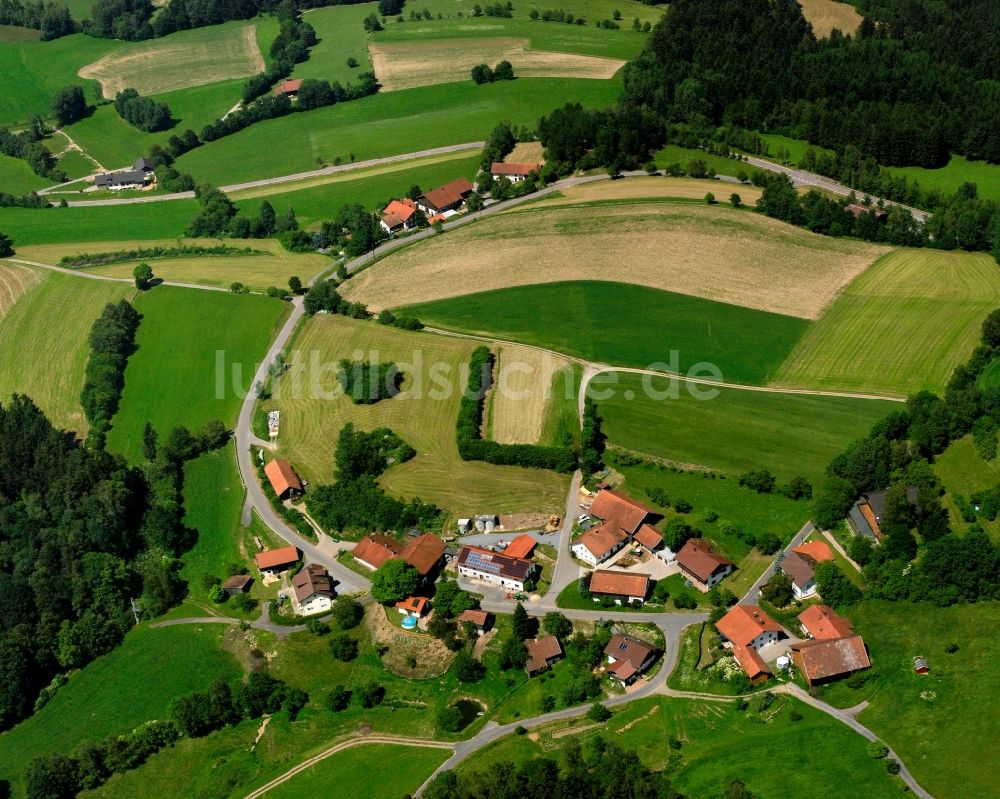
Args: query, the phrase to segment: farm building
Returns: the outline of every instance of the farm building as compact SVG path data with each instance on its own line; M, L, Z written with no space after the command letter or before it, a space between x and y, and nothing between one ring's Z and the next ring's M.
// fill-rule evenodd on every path
M853 627L849 621L836 613L829 607L825 605L812 605L797 616L804 633L810 638L819 640L834 639L854 635Z
M438 570L442 563L446 547L443 541L431 534L426 533L417 536L404 546L397 556L414 568L423 579L431 582L436 578Z
M288 546L277 549L264 551L255 555L255 562L262 574L276 575L297 563L300 557L299 550L293 546Z
M749 679L753 686L767 681L771 675L771 671L761 656L752 648L734 645L732 649L734 657Z
M849 527L857 535L861 535L881 542L882 534L879 523L885 507L885 491L878 491L864 494L855 502L850 511L847 519ZM911 485L907 490L907 499L912 506L917 504L917 488Z
M753 684L766 681L771 673L757 650L788 635L782 626L768 616L760 607L752 605L736 605L714 625L724 640L730 643L735 658Z
M530 559L538 542L530 535L524 534L515 538L504 550L503 554L509 557L524 559Z
M296 610L299 615L310 615L329 611L332 606L334 595L333 584L327 570L319 564L310 564L297 573L292 580L292 584L295 600Z
M495 553L489 550L474 546L463 546L459 553L457 569L460 575L498 586L518 591L525 591L525 584L533 578L538 567L530 561L521 558L511 557L504 553Z
M245 593L249 590L253 582L253 578L248 575L236 575L228 578L222 585L222 589L227 596L233 596L238 594Z
M297 79L288 79L281 82L274 90L275 95L285 95L291 97L296 97L301 87L302 81Z
M645 574L635 574L618 571L604 570L595 570L590 579L589 591L595 599L610 598L618 605L645 601L650 589L650 577Z
M351 552L354 560L369 569L375 571L390 559L398 555L402 551L402 546L394 540L382 534L372 534L361 539Z
M867 668L871 665L862 637L855 635L833 639L811 640L794 644L790 646L792 659L810 687Z
M472 624L478 635L482 635L489 631L493 625L494 619L493 614L486 611L475 609L464 610L459 616L458 620L460 624Z
M274 459L266 464L264 468L265 474L279 500L293 499L301 495L303 491L302 484L289 462L279 459Z
M625 546L628 540L627 534L613 524L605 523L586 531L572 546L572 551L574 555L587 564L594 566L605 561Z
M430 600L424 597L411 596L396 603L395 606L400 613L404 615L419 619L427 614L430 609Z
M791 552L779 562L778 568L790 578L794 595L799 600L814 596L817 592L817 588L813 564L810 559L794 552Z
M528 177L532 172L538 172L540 165L536 163L517 163L495 162L491 164L491 174L494 178L502 176L507 178L512 183L517 183L522 181Z
M834 557L833 553L829 545L821 541L809 541L801 545L792 549L792 552L806 557L810 559L815 563L833 561Z
M707 590L720 582L735 569L735 564L717 552L704 539L692 538L683 545L677 554L676 561L681 570L692 582L695 586L703 590Z
M664 546L662 535L651 524L644 524L634 533L633 540L651 554L656 555L668 561L674 560L674 553Z
M448 211L455 211L459 210L467 198L474 190L474 185L465 178L459 178L445 185L427 192L416 201L417 205L425 214L432 215L441 214Z
M98 188L114 191L141 188L149 184L152 180L152 173L137 169L99 174L95 176L94 185Z
M634 535L641 525L650 521L656 515L654 511L624 494L610 489L606 489L599 492L589 509L590 514L606 524L628 536Z
M526 643L526 647L528 654L526 669L529 676L546 670L563 658L563 649L558 639L554 636L549 636Z
M393 200L384 208L380 221L380 225L387 234L393 234L411 229L414 224L412 220L414 214L417 209L415 202L407 197L400 200Z
M617 634L611 638L603 653L607 656L606 671L624 687L631 684L652 665L658 650L655 646L641 639L629 635Z

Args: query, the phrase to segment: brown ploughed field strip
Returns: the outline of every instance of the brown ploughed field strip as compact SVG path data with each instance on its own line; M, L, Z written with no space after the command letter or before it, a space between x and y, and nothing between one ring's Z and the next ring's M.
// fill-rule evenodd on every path
M413 42L370 43L369 50L376 75L384 92L430 85L468 80L471 68L481 63L495 64L502 60L510 60L516 75L523 77L560 77L610 79L626 63L618 59L584 55L531 50L527 39L513 38L480 38Z
M357 275L343 287L345 295L378 310L507 287L576 280L604 280L635 284L808 319L816 319L844 287L889 249L880 246L820 236L744 209L740 211L722 203L715 206L685 202L626 200L621 195L631 190L625 181L568 189L563 197L549 199L469 225L389 256ZM651 178L674 191L683 185L704 197L706 189L729 190L715 182ZM596 202L603 192L614 200Z

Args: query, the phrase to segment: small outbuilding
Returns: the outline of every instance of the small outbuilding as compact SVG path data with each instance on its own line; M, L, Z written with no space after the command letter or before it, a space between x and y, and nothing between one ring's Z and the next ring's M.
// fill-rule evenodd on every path
M530 535L524 534L515 538L504 550L504 554L510 557L525 559L530 559L538 542Z
M526 647L528 654L526 669L529 676L542 672L550 668L563 657L563 649L558 639L554 636L548 636L527 643Z
M255 563L262 574L268 574L274 576L296 564L300 558L300 551L294 546L287 546L277 549L264 551L255 555Z
M303 485L289 462L281 459L274 459L266 464L264 468L265 474L279 500L293 499L303 494Z
M913 667L916 674L924 675L929 674L930 671L928 661L923 657L917 656L913 658Z
M478 635L482 635L489 631L492 627L494 622L494 618L493 614L483 610L477 609L470 609L462 612L458 618L459 623L464 624L472 624Z
M222 585L222 589L227 596L232 596L248 592L253 582L253 578L248 575L236 575L228 578Z
M296 79L288 79L281 82L275 89L274 93L277 95L285 95L291 97L296 97L302 85L302 80Z

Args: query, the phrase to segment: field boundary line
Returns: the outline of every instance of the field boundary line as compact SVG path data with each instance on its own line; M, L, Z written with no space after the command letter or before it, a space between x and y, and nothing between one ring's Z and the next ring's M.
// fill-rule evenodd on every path
M416 738L400 737L389 735L371 735L345 740L304 761L257 789L246 795L243 799L256 799L276 787L286 782L303 771L342 751L359 746L383 744L407 746L418 748L433 748L447 750L454 750L454 744L447 742Z

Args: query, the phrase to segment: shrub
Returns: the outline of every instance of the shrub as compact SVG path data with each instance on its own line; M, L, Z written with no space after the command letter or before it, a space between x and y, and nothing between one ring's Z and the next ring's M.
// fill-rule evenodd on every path
M378 705L383 701L385 692L380 684L373 682L369 682L360 686L354 691L354 695L358 700L362 707L369 709Z
M887 759L885 764L887 773L894 775L898 775L901 770L901 764L896 760L891 758Z
M454 705L448 705L439 712L437 720L437 724L440 729L446 732L456 732L460 730L462 726L462 715L459 709Z
M479 681L485 676L486 670L482 663L474 658L471 654L464 650L459 652L455 660L454 667L456 676L462 683L471 683Z
M953 642L946 645L944 649L946 653L952 654L956 653L959 649L959 645Z
M770 493L776 488L776 478L766 469L759 470L751 470L740 475L738 479L739 485L745 487L749 488L759 493Z
M358 645L357 641L344 634L339 634L332 637L329 642L329 648L332 656L336 659L343 662L349 662L356 658L358 653Z
M793 710L790 714L790 721L797 722L803 720L803 716L798 710Z
M355 600L351 597L347 596L339 596L333 605L332 613L337 625L343 630L353 629L360 621L363 616L363 607Z
M774 701L774 695L769 691L756 694L749 699L748 707L751 712L756 713L762 713L770 708Z
M527 729L522 725L515 726L514 733L517 735L524 735L527 733Z
M696 600L692 597L686 594L682 594L673 598L674 606L679 609L694 609L698 606Z
M872 759L881 759L887 757L888 753L888 747L880 741L872 741L867 744L866 751L867 755Z
M586 716L589 720L600 723L606 721L611 718L612 714L611 710L598 702L595 702L587 712Z

